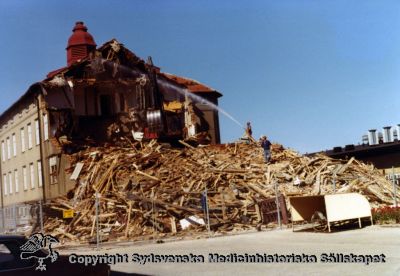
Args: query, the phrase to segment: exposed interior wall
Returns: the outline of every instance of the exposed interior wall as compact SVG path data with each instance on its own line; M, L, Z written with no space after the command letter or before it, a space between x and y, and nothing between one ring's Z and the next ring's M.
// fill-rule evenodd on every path
M220 142L220 131L219 124L218 111L217 111L210 106L210 105L202 103L197 103L196 106L201 112L203 114L201 114L204 119L206 123L204 124L203 122L201 130L202 129L204 131L208 131L211 137L211 143L214 144L219 144ZM209 101L217 105L218 105L218 101L217 98L207 95L200 95L202 96Z
M79 87L74 89L75 108L75 114L78 116L83 116L88 114L86 114L85 101L85 91L83 88Z
M85 107L85 115L91 116L95 116L100 115L99 113L97 101L98 90L93 87L87 87L84 89Z
M43 100L45 101L48 108L67 109L76 108L75 103L79 104L81 102L76 100L74 96L74 91L75 90L71 89L69 85L65 85L63 86L54 86L50 88L50 87L46 89L46 95L45 95Z
M79 86L74 89L75 115L80 116L108 116L123 112L128 112L129 108L138 107L139 103L138 103L136 87L132 85L130 87L116 82L116 84L112 86L108 85L101 86L101 84L94 86ZM107 110L105 110L105 104Z

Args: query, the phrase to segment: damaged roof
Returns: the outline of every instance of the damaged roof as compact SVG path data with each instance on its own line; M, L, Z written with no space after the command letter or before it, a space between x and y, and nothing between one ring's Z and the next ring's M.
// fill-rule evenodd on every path
M114 52L118 54L118 57L122 63L132 67L137 67L145 72L145 61L136 55L122 44L115 39L111 39L111 40L105 43L97 49L97 52L101 53L103 58L109 59L110 48ZM187 88L190 92L197 93L212 93L219 97L223 95L214 89L207 86L195 80L188 78L175 75L168 73L160 72L160 68L153 66L158 74L158 75L176 83ZM47 77L44 81L46 82L50 80L54 77L59 74L64 74L68 72L73 67L77 67L78 65L90 60L88 56L87 58L80 60L69 66L64 67L53 71L48 73Z
M111 39L111 40L105 43L96 49L97 53L101 55L101 57L108 60L112 60L118 58L125 65L133 67L136 67L140 69L145 70L145 62L128 49L124 47L124 45L115 39ZM54 77L59 74L65 74L71 70L91 60L90 56L79 60L68 66L63 67L59 69L52 71L47 74L47 78L42 81L46 82L50 80ZM109 55L111 51L116 54L113 56Z
M118 59L121 64L132 68L136 68L145 73L146 71L146 62L128 49L121 43L119 43L116 39L111 39L96 49L96 55L101 57L106 60L112 61ZM42 85L48 83L57 76L62 75L68 75L78 69L86 65L94 58L89 56L85 58L80 59L69 66L66 66L55 70L48 73L45 79L40 82L37 82L30 86L28 90L15 102L0 115L0 120L1 120L14 109L17 105L34 92L35 88L42 87ZM211 93L217 97L221 97L223 95L215 90L195 80L167 73L160 72L160 68L156 66L153 66L159 77L168 81L171 81L180 86L187 88L190 92L197 93Z
M222 96L222 94L215 90L197 81L192 79L174 75L173 74L165 73L160 73L160 75L162 75L171 80L186 87L190 92L197 93L213 93L217 94L217 98Z

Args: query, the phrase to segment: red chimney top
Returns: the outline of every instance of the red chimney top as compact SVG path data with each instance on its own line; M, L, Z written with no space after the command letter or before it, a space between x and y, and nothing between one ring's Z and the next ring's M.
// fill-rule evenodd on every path
M67 50L67 62L68 66L80 59L87 57L89 53L95 50L96 44L91 34L87 32L87 28L82 21L78 21L80 22L76 22L75 26L73 29L73 34L70 36L66 50Z

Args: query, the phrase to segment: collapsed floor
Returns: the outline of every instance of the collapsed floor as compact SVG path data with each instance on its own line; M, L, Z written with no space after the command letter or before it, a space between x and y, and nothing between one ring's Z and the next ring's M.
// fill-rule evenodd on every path
M75 189L65 197L55 199L46 207L45 231L63 240L90 241L96 237L95 192L100 194L99 222L103 240L142 239L149 236L163 237L167 235L183 235L195 232L205 232L206 228L201 221L204 216L201 199L202 192L207 189L211 231L222 232L259 227L262 222L260 207L261 201L275 196L274 183L277 183L279 192L285 196L328 194L333 192L335 182L336 192L357 192L365 195L373 207L392 204L392 184L377 170L354 159L346 160L336 160L322 155L304 156L278 145L272 145L272 164L266 165L263 160L262 149L254 144L234 144L218 145L194 148L189 145L183 149L172 148L153 141L147 144L136 143L128 147L101 147L89 148L71 156L73 164L83 164ZM74 209L76 215L71 219L62 219L62 210ZM185 229L185 219L191 216L190 227Z

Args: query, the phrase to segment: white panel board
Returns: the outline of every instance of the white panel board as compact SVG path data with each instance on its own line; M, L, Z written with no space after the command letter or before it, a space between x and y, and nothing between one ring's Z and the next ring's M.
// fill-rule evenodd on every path
M73 172L70 178L70 180L77 180L82 169L84 164L80 162L78 163L77 163Z
M327 218L328 222L360 218L365 217L371 217L371 208L369 203L367 199L363 195L356 193L347 193L343 194L325 195L325 202Z

